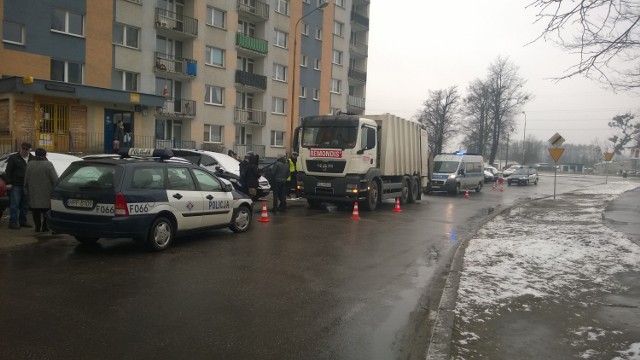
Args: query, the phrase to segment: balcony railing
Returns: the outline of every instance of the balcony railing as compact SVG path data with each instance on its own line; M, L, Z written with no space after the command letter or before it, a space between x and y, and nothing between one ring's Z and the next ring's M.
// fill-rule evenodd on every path
M234 113L234 123L242 125L249 125L264 126L266 122L266 112L261 110L251 109L242 109L236 107Z
M349 68L348 73L348 77L364 83L366 82L367 74L367 73L353 68Z
M235 83L250 87L266 90L267 86L267 80L266 76L255 74L240 70L236 70L235 75Z
M174 117L179 116L192 118L196 116L196 102L192 100L182 99L176 99L170 98L165 100L163 107L158 108L158 115L170 117Z
M156 139L154 148L170 148L191 149L196 149L196 142L191 140L166 139Z
M197 74L197 63L195 60L186 58L178 57L168 54L157 52L155 54L155 66L154 68L156 72L165 72L169 73L178 74L187 77L195 77Z
M240 33L236 33L236 46L264 55L268 54L268 42L265 40L253 37Z
M198 34L198 20L194 18L185 15L181 15L161 8L155 8L155 14L156 28L160 30L168 30L192 37L196 37Z
M364 15L358 13L352 10L351 15L351 22L360 26L365 29L369 29L369 18L368 18Z
M368 45L363 43L357 42L353 42L353 41L349 43L350 51L354 53L363 57L367 57L368 55Z
M253 18L262 20L267 21L269 20L269 5L263 2L255 0L237 0L237 10L242 14L247 14Z
M365 107L365 98L353 96L354 95L349 95L348 98L348 106L355 107L355 108L364 109Z

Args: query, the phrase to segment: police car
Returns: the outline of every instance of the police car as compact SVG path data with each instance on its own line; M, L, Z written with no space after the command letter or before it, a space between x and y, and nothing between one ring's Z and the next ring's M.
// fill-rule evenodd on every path
M153 250L165 250L177 236L192 232L228 227L235 232L244 232L249 229L252 218L252 202L246 195L235 190L229 182L194 164L185 161L169 160L173 155L170 149L121 149L121 158L108 158L78 161L71 164L61 176L53 191L47 220L50 229L57 233L70 234L83 243L94 243L101 238L132 238L147 245Z

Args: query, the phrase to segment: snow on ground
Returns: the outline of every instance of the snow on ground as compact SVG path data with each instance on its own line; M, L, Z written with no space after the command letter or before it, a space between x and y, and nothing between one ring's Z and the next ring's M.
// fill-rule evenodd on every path
M585 294L609 293L621 290L621 286L612 275L628 271L640 271L640 247L631 241L623 234L613 230L604 225L602 214L607 203L624 192L638 187L637 183L611 182L559 196L556 200L548 199L535 201L516 207L487 223L469 243L464 256L464 264L459 286L455 314L464 323L482 322L504 311L518 310L527 311L529 306L518 300L532 297L543 302L556 302L578 297ZM625 359L638 359L640 344L633 344L629 349L621 352ZM554 202L552 207L544 206L544 202ZM595 330L590 336L600 336Z

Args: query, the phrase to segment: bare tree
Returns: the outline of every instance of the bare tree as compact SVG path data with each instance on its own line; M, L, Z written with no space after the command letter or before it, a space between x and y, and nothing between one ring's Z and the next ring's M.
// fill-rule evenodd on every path
M621 154L625 146L632 141L636 141L635 146L638 146L637 140L640 135L640 122L634 122L635 116L629 113L615 116L608 124L611 128L619 130L622 134L621 136L615 135L609 139L613 145L613 152L616 154Z
M491 142L490 141L493 128L493 118L490 113L491 103L491 99L488 84L478 78L469 85L468 93L464 100L464 107L463 112L465 117L461 123L461 131L466 135L463 141L468 151L481 154L486 157L489 151Z
M459 113L460 97L457 90L457 86L453 86L449 88L433 91L429 91L428 99L424 102L424 109L419 112L416 116L418 120L427 127L429 143L429 149L432 154L440 154L451 138L453 133L456 129L458 123Z
M607 84L615 90L628 90L640 88L640 7L637 0L571 0L535 0L526 7L535 7L539 9L536 21L546 23L545 29L536 41L542 39L554 42L567 51L579 54L580 58L579 62L569 69L565 75L556 79L565 79L578 75Z

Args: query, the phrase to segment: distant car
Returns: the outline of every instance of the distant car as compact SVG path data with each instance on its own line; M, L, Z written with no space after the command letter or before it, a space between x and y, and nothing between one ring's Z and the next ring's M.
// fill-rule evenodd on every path
M509 186L513 184L518 185L528 185L532 183L537 186L538 182L538 174L536 169L532 168L520 168L516 169L514 173L508 177L507 182Z
M489 165L484 165L485 182L495 182L499 178L500 172L497 168L494 167Z
M503 169L502 173L505 178L510 176L511 175L518 169L524 167L521 165L513 165L513 164L503 168Z
M6 190L6 184L5 173L8 159L10 155L15 154L16 152L8 153L0 157L0 218L9 204L8 194ZM81 158L73 155L61 153L49 152L47 154L47 159L52 162L59 177L66 169L69 165L75 161L81 160Z

